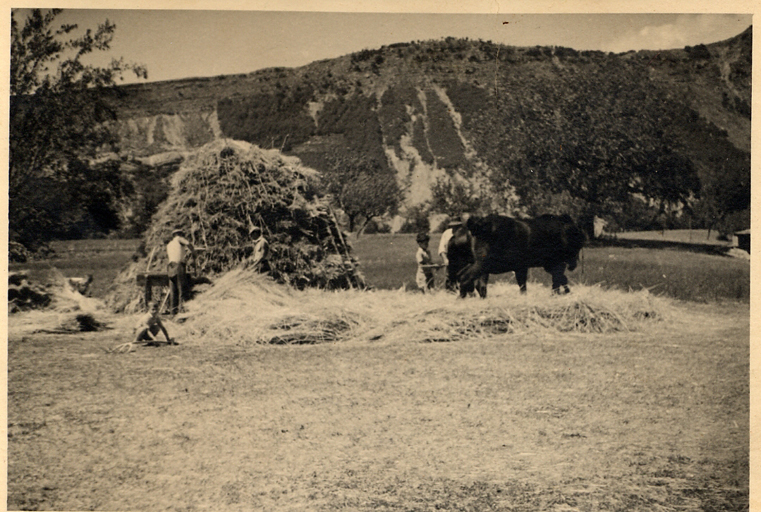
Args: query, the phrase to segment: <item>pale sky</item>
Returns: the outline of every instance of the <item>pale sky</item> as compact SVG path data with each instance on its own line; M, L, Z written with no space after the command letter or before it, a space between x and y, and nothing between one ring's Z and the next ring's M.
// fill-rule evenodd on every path
M735 36L752 24L751 14L466 14L313 12L229 10L141 10L67 9L59 18L61 22L78 24L80 28L93 28L106 19L116 24L116 35L110 52L100 58L121 57L147 66L150 81L244 73L275 66L296 67L318 60L337 57L367 48L371 49L394 43L443 38L449 36L488 40L515 46L554 45L583 50L622 52L630 50L682 48L686 45L707 44ZM124 82L135 81L133 76Z

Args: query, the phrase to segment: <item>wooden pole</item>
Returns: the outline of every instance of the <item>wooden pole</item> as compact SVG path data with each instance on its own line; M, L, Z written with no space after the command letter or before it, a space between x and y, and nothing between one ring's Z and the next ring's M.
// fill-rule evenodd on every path
M349 262L353 275L356 271L356 268L352 262L351 257L348 253L348 247L342 234L341 230L334 212L329 203L327 207L335 226L340 240L344 248L344 252L342 256L346 257ZM351 289L355 289L354 288L351 278L350 277L349 282ZM332 239L332 233L331 236Z
M146 273L149 273L151 264L156 250L157 250L157 247L153 247L153 248L149 256L146 267Z

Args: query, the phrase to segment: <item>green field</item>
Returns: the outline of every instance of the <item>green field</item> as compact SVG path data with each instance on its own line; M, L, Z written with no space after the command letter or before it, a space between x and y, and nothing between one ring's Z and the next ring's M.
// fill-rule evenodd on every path
M139 240L112 240L99 239L95 240L84 240L53 242L51 246L55 255L51 259L33 261L25 263L10 263L9 271L22 270L28 271L31 283L48 283L53 281L59 272L66 277L74 277L92 274L93 278L91 293L94 297L103 297L119 271L129 262L132 255L139 244Z
M703 244L718 246L727 246L728 242L720 239L720 233L714 229L710 233L705 229L696 229L692 230L684 229L679 230L653 231L640 231L621 233L613 235L617 238L625 240L647 240L684 243Z
M586 247L582 252L578 268L573 272L567 273L571 284L578 283L630 290L650 289L652 293L659 294L679 299L705 302L726 299L749 301L750 283L750 266L748 261L726 257L672 249L663 249L608 247ZM412 234L362 236L352 241L368 283L380 289L392 289L404 286L408 289L415 289L414 279L416 267L414 258L416 243ZM532 281L550 285L552 280L541 268L530 269L529 286ZM513 273L492 277L490 281L507 280L515 282ZM443 286L444 270L439 270L437 276L437 285ZM430 251L435 252L439 236L434 236L431 241Z
M577 283L629 290L649 289L652 293L684 300L707 302L721 300L738 300L749 303L750 285L750 266L748 261L715 255L672 249L602 247L586 247L582 252L578 268L567 274L571 284ZM57 268L64 276L79 276L89 273L94 274L93 296L102 297L120 269L128 263L139 241L135 240L85 240L54 243L55 257L48 260L10 265L10 270L25 269L30 271L32 280L46 282ZM414 234L378 234L350 238L368 284L377 289L416 289L414 278L416 269ZM529 286L532 281L550 285L550 276L541 269L530 269ZM514 282L513 273L491 277L491 282L506 280ZM437 286L442 286L445 275L443 269L436 274ZM433 235L430 248L435 253L439 236Z

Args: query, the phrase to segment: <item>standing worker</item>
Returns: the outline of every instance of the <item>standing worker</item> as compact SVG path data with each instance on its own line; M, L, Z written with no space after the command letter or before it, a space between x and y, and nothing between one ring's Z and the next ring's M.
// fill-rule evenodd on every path
M416 283L419 288L424 294L433 289L434 285L434 274L433 270L442 266L436 265L432 263L432 258L428 248L430 238L427 233L419 233L416 238L419 247L416 253L416 261L418 265L416 276Z
M250 266L252 266L259 272L267 272L270 270L268 260L267 260L269 253L269 246L268 241L263 237L262 230L259 226L252 226L250 229L250 233L254 240L254 248Z
M443 265L447 267L447 275L445 283L445 289L448 291L456 291L457 285L457 278L450 270L449 266L448 249L449 243L453 236L454 229L462 225L462 223L459 219L455 218L448 223L448 227L442 234L438 248L438 253L443 262Z
M191 255L195 260L195 252L193 246L184 236L183 229L175 229L172 233L172 240L167 244L168 266L167 272L169 280L170 290L170 311L172 315L176 315L179 311L182 302L188 286L185 262L186 248L190 251Z

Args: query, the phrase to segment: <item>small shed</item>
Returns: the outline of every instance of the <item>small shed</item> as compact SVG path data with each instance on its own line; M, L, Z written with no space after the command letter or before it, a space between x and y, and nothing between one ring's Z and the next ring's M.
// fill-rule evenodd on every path
M750 244L751 230L747 229L741 231L735 232L734 235L737 241L736 246L740 249L744 250L750 254Z

